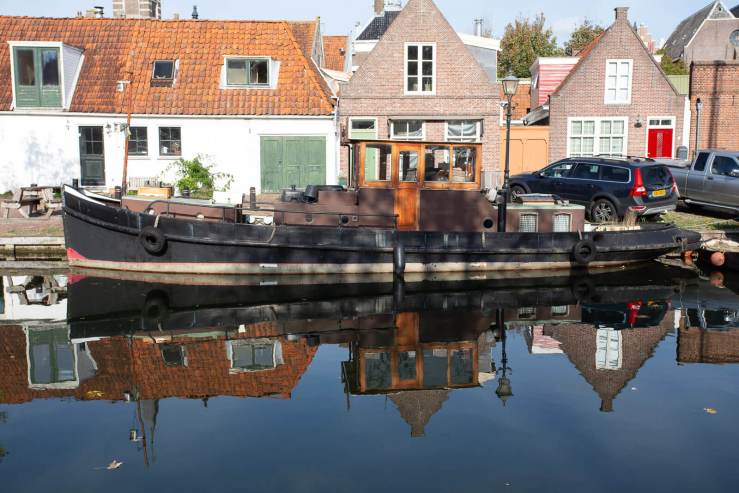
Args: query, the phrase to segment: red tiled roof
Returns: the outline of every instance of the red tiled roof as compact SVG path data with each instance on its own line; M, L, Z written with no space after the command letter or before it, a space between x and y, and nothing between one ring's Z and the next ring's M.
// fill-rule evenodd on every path
M318 28L318 21L291 21L289 23L296 39L306 57L311 58L313 54L313 49L315 45L315 39Z
M70 108L71 112L108 113L123 113L128 111L128 97L132 98L130 109L135 114L214 115L329 115L333 110L330 92L314 64L307 59L295 33L295 23L284 21L218 21L61 18L0 17L0 110L9 110L12 101L9 47L6 41L45 41L60 42L84 50L85 59ZM269 56L280 62L277 89L221 89L220 84L222 66L226 55ZM176 84L171 87L156 87L151 84L152 63L158 59L179 59L179 68ZM132 79L132 94L116 92L116 81Z
M325 68L337 71L344 71L346 55L346 51L348 36L323 36L323 40L325 61Z
M606 33L611 28L608 28L599 34L576 55L579 59L552 94L552 95L556 95L565 85L573 75L580 67L591 52L599 43Z

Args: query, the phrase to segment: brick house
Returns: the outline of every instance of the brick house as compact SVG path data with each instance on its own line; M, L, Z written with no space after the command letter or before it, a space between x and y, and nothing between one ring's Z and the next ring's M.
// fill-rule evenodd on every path
M695 61L691 64L690 73L690 98L691 108L695 109L698 99L703 103L703 107L700 118L700 137L696 147L700 149L711 148L721 148L729 150L739 150L739 122L736 117L739 112L739 60L733 61ZM691 129L691 144L696 145L698 113L693 110Z
M721 0L715 0L710 3L681 22L669 37L665 45L665 55L674 60L682 59L688 67L694 61L735 60L739 59L739 17L735 16L734 11L739 12L739 5L730 11Z
M689 136L686 115L689 111L687 98L679 94L649 52L628 20L628 8L616 8L616 21L579 54L581 58L550 97L550 138L549 157L551 162L569 156L622 155L673 158L679 146L689 146Z
M441 142L461 139L483 143L482 157L483 183L489 186L494 183L500 146L499 127L499 87L473 55L442 14L432 0L409 0L341 91L339 112L342 135L350 138L416 140L430 142ZM341 177L347 179L349 167L349 146L343 146L341 153Z
M229 199L237 202L250 185L267 192L295 185L335 183L337 178L337 140L333 93L320 71L325 59L319 20L299 22L279 21L236 21L85 18L61 19L0 16L0 147L0 192L34 183L53 186L79 178L82 185L107 189L122 183L127 112L132 112L130 156L128 166L129 182L159 178L174 160L204 155L221 171L234 176Z

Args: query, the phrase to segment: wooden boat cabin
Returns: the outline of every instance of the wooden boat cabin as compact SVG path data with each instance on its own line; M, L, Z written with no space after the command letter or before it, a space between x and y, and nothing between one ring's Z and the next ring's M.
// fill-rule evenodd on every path
M357 141L352 143L351 181L349 190L338 187L308 187L304 193L286 191L280 204L276 207L275 220L276 224L356 227L385 227L408 231L453 232L494 232L497 228L497 206L490 201L481 186L482 145L474 143L442 143L387 141ZM509 204L508 210L508 230L526 232L568 232L583 231L585 216L584 208L559 202L547 198L539 202ZM338 217L331 212L341 211Z
M497 206L488 199L486 190L481 188L482 146L476 143L394 141L353 141L349 189L339 186L308 186L305 190L293 189L283 190L280 200L271 205L247 203L236 206L214 206L205 201L181 199L158 201L127 197L122 201L125 207L137 212L145 211L179 217L194 217L204 220L234 222L264 222L278 225L397 229L403 231L452 232L495 232L497 228ZM540 233L583 231L585 218L584 208L545 197L508 205L508 231Z

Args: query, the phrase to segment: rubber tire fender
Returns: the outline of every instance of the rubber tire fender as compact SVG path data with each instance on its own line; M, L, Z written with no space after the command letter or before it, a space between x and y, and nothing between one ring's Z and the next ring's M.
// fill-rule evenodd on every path
M591 239L584 239L577 242L574 246L572 252L573 259L577 264L584 265L591 263L597 256L596 244Z
M156 255L163 253L167 245L166 237L162 231L152 226L145 226L139 234L139 240L142 246L149 254Z

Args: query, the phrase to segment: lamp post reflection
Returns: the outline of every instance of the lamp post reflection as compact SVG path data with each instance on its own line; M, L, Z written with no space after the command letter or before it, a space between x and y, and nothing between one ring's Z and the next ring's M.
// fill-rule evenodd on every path
M497 312L496 322L498 335L499 335L502 348L502 357L501 361L502 365L498 370L502 372L498 382L498 386L495 392L498 397L505 408L508 399L514 395L512 391L511 382L507 375L510 370L507 365L508 362L506 350L506 343L507 337L503 309L498 309Z

